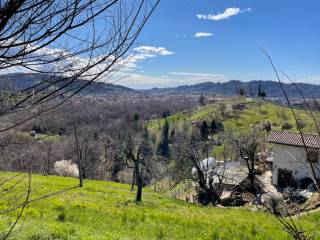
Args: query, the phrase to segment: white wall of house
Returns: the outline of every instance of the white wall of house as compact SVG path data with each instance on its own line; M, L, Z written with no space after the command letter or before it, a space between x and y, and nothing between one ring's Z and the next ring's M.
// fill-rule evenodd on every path
M274 152L273 161L273 168L272 181L274 185L278 185L278 170L281 169L292 171L293 176L295 180L298 180L307 177L312 177L312 173L309 164L306 159L306 153L304 147L300 147L278 144L274 144L273 148ZM318 176L320 176L320 172L317 171ZM318 166L320 166L319 163L320 161L318 161Z

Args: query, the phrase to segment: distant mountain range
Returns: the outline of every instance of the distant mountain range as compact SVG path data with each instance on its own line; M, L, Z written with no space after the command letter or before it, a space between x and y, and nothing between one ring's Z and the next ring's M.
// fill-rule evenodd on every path
M244 82L236 80L232 80L224 83L203 82L198 84L181 86L170 88L154 88L150 90L144 91L151 94L212 94L228 96L236 96L241 88L244 90L247 96L257 96L259 86L265 93L267 97L272 98L283 98L284 95L279 83L275 81L258 81L256 80L248 82ZM297 83L296 85L303 93L306 98L320 98L320 85L301 83ZM292 84L283 84L284 88L286 92L290 98L301 98L298 89Z
M12 89L17 91L30 88L42 82L45 82L45 83L35 89L45 88L44 91L48 91L53 88L57 88L65 84L68 80L61 78L57 78L53 76L40 74L35 74L17 73L19 74L14 74L0 75L0 89ZM141 94L140 92L123 86L108 83L100 82L94 82L81 91L83 93L92 94L90 93L101 94L109 94L113 95L122 94ZM77 89L86 84L88 82L85 80L81 80L77 79L65 89L69 91L69 92L73 92ZM48 81L55 83L50 87L44 88L50 84L44 81Z
M247 96L257 96L259 86L266 94L270 98L283 98L284 96L281 88L278 82L272 81L256 81L244 82L236 80L232 80L228 82L222 83L207 82L191 85L187 85L169 88L155 88L148 90L136 90L122 86L108 83L99 82L95 82L85 88L84 93L90 94L92 93L106 95L131 95L144 94L149 95L186 94L203 94L210 95L235 96L239 93L239 89L243 89ZM14 89L18 91L33 86L50 77L52 82L56 80L55 87L61 86L62 82L60 82L52 76L37 74L31 74L20 73L14 74L0 75L0 89ZM301 83L297 83L298 88L301 90L306 98L320 98L320 85ZM290 98L301 98L299 92L293 84L284 84L284 87L287 93ZM72 92L85 84L87 80L75 80L67 89Z

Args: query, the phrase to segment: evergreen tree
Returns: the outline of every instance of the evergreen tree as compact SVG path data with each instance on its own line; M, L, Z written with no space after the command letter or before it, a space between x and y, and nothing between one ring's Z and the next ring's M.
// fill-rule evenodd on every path
M142 137L142 144L141 149L142 149L141 153L144 158L148 158L148 159L152 158L153 150L151 138L147 128L145 127L144 126Z
M266 96L266 95L265 91L262 90L261 85L259 85L258 90L258 97L261 98L265 98Z
M138 121L140 117L138 113L136 112L135 112L133 117L135 121Z
M210 130L211 134L215 134L219 132L224 130L224 127L222 122L218 121L217 122L214 118L211 122L210 126Z
M242 88L240 88L238 92L238 93L240 97L244 97L246 94L244 89Z
M201 136L202 140L206 140L208 139L209 131L207 122L204 120L202 123L200 130L201 134Z
M162 113L162 118L166 118L166 117L170 116L170 111L168 110L163 112Z
M205 98L203 94L202 93L199 99L200 105L203 105L201 106L205 105Z
M169 158L170 153L169 144L169 124L167 120L168 119L166 119L162 129L161 138L160 143L158 147L158 154L164 157Z
M215 119L214 118L211 122L210 130L212 134L216 134L218 131L218 127L217 123Z

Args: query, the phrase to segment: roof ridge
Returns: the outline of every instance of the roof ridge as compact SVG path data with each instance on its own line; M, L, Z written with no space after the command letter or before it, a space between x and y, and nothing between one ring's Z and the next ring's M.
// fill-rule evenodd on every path
M301 133L297 132L289 131L275 130L271 130L271 132L285 133L289 133L299 135L301 135ZM320 137L320 136L319 134L305 133L302 132L303 135L307 135L312 136Z
M311 134L297 133L289 131L271 131L271 132L266 140L271 143L287 145L303 147L305 146L309 148L316 148L320 149L320 135Z

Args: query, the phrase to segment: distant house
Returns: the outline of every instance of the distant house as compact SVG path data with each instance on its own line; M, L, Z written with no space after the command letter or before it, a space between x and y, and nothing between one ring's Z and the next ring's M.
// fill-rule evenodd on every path
M274 185L281 187L291 186L297 184L301 184L301 180L304 181L312 177L312 173L310 165L311 161L315 167L315 171L318 178L320 175L319 167L320 145L320 135L302 134L284 131L272 131L268 137L267 141L273 144L273 154L272 181Z

